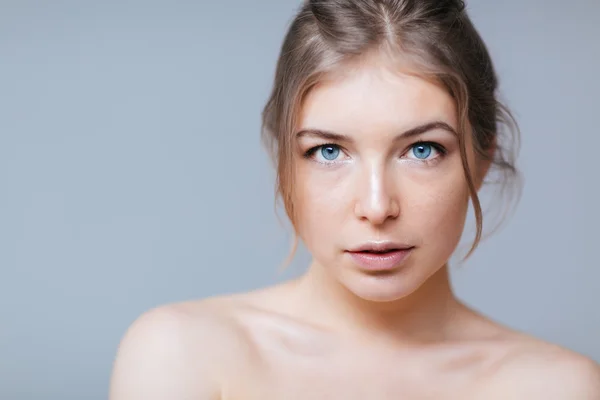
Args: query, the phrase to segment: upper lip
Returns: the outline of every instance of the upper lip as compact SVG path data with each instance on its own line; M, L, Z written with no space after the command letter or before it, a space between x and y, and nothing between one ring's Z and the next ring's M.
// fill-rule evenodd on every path
M367 251L378 252L382 252L396 250L406 250L411 248L415 246L389 241L371 241L350 249L347 251L352 252L363 252Z

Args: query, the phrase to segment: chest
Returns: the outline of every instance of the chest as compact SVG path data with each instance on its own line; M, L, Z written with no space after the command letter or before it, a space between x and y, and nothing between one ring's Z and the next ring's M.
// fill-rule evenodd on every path
M476 395L479 379L482 374L481 362L464 358L452 368L452 363L441 363L427 357L418 358L363 352L331 352L323 351L309 354L285 353L278 354L274 352L262 357L260 362L248 366L243 375L238 377L237 382L227 400L279 400L283 399L290 400L362 400L367 399L390 400L431 400L477 399Z
M445 385L434 382L430 382L420 385L415 382L403 382L390 380L374 379L366 376L358 377L343 377L336 379L319 378L315 379L299 376L294 376L284 380L255 381L245 387L243 393L239 393L233 398L249 400L277 400L283 399L296 400L304 400L308 399L315 400L363 400L367 399L390 400L423 400L428 399L435 400L463 400L475 398L476 389L467 386Z
M389 400L474 400L482 397L478 395L500 353L492 351L493 346L456 343L415 347L395 345L387 340L374 341L363 338L341 338L332 334L287 325L283 323L261 324L248 324L254 329L248 329L253 357L249 360L244 360L231 378L223 400L309 400L362 400L366 399Z

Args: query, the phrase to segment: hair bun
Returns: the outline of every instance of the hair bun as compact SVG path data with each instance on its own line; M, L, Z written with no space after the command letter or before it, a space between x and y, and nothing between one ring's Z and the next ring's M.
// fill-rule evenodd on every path
M344 53L359 53L364 46L365 41L372 43L375 42L378 31L373 29L373 26L381 22L378 13L377 1L389 1L386 0L308 0L307 4L308 8L313 15L321 34L326 41L330 40L336 43L337 48ZM363 37L358 40L357 37Z
M323 3L327 3L323 0L307 0L306 2L309 6L310 8L313 12L317 10L317 11L326 4Z
M326 15L331 13L335 13L335 10L341 6L343 9L344 4L335 4L339 1L332 0L334 1L328 0L308 0L307 3L312 13L316 16L321 16Z

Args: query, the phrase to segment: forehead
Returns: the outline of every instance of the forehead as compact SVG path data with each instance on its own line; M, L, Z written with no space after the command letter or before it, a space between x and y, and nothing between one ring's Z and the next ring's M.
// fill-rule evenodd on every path
M304 100L300 120L300 128L312 128L327 129L346 133L392 129L397 130L408 129L414 126L434 120L443 120L456 128L456 110L454 101L445 89L435 83L415 75L393 70L384 65L374 63L357 66L320 83L313 88Z

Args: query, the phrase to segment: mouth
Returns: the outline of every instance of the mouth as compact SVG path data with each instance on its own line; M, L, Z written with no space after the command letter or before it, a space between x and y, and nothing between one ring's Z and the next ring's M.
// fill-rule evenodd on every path
M370 271L389 271L400 267L412 252L414 246L390 242L373 242L345 251L357 265L363 269Z
M413 248L414 246L409 245L400 243L385 241L387 242L371 242L352 248L347 252L356 253L360 252L369 253L380 254L388 252L408 250Z
M393 249L381 250L370 250L354 251L350 251L350 252L354 253L358 253L377 254L385 254L397 251L401 251L406 249L394 248Z

